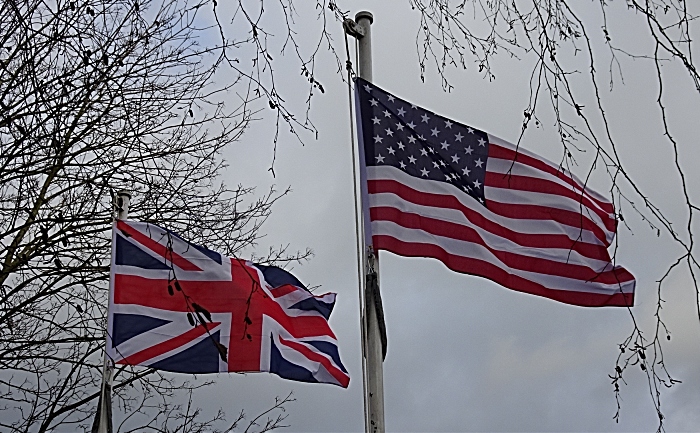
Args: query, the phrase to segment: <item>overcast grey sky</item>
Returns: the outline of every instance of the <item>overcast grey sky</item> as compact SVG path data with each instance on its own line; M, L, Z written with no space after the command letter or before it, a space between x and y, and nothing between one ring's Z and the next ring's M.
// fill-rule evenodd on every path
M486 280L452 272L435 260L380 254L382 291L388 331L388 354L384 365L386 421L388 431L655 431L658 419L650 397L646 375L637 365L625 372L620 423L614 423L616 404L609 375L613 373L619 345L633 330L630 314L623 308L586 309L510 291ZM291 249L313 248L316 256L306 264L293 266L292 272L307 285L339 293L331 324L339 340L341 356L352 377L349 389L289 382L268 374L218 375L216 388L199 397L209 408L222 407L231 415L241 408L251 415L268 407L275 397L293 391L297 401L288 405L290 431L359 431L363 429L362 383L354 219L349 107L346 84L342 82L331 56L321 56L316 76L324 85L326 94L314 97L312 117L319 130L318 139L306 134L303 147L291 136L282 134L278 149L274 179L267 169L272 161L271 111L262 111L262 117L225 156L230 165L225 181L258 186L260 193L269 185L292 186L294 192L277 204L263 230L267 235L257 246L262 253L270 245L290 244ZM420 23L406 2L340 2L353 13L366 9L374 13L373 38L374 82L390 92L440 114L514 142L518 138L529 93L530 60L497 59L493 82L483 78L472 63L468 70L449 73L455 90L445 94L433 67L421 83L414 37ZM620 57L625 84L617 76L612 94L603 74L600 85L613 134L628 172L680 228L687 220L668 142L664 140L656 100L658 89L651 61ZM667 431L700 431L700 326L696 312L695 295L686 270L672 273L664 287L664 317L673 337L665 346L666 361L672 375L684 383L661 392ZM635 317L648 338L653 332L657 281L680 252L665 233L660 236L628 208L623 208L629 228L619 229L617 260L637 277ZM700 103L686 74L678 65L669 64L663 73L670 77L665 99L673 132L682 145L681 163L690 170L700 156L698 149ZM627 12L625 2L613 2L607 19L616 42L636 54L650 54L651 45L641 16ZM562 150L550 125L553 118L543 110L544 127L528 129L520 145L553 160L561 160ZM282 96L292 103L301 103L306 95L284 81L285 76L297 78L299 70L291 61L288 69L278 66ZM584 78L572 77L584 105L593 109ZM600 192L607 192L611 183L602 171L596 171L591 182ZM599 5L582 1L583 16L599 21ZM582 162L573 172L585 177L591 152L574 155ZM301 27L315 16L312 8L298 3ZM696 201L700 173L687 171ZM340 24L330 23L338 48L343 48ZM596 48L604 52L602 34L595 33ZM572 66L582 59L562 49ZM603 55L596 61L606 69L610 60ZM598 32L599 23L588 27Z

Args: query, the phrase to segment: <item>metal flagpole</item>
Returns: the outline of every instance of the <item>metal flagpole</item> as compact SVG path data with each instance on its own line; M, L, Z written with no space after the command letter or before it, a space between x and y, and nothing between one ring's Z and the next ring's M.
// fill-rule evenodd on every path
M92 433L112 433L112 418L111 395L114 364L108 355L105 346L105 353L103 363L103 371L101 389L97 412L97 416L92 428ZM130 192L121 189L117 194L117 220L126 220L128 216L129 207L131 196Z
M365 428L367 433L385 433L383 382L383 361L386 354L386 333L378 280L378 258L376 253L365 239L369 227L365 226L363 232L365 247L363 251L363 261L366 270L363 300L364 304L362 322L364 339L363 344L365 356ZM358 40L359 76L364 79L372 82L371 27L374 18L369 11L361 11L355 15L355 26L350 25L349 33ZM367 208L366 203L363 202L363 213ZM366 214L363 221L368 221ZM367 198L362 194L363 200Z

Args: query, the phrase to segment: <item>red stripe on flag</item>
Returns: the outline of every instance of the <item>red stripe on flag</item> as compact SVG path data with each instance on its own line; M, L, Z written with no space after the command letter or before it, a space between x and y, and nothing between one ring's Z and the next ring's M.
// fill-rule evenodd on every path
M315 351L311 350L303 344L290 340L286 340L280 336L279 339L280 343L290 348L299 352L307 358L311 360L319 363L324 366L329 373L337 380L342 387L347 388L350 380L349 376L341 370L336 367L329 359Z
M609 261L608 251L604 246L586 243L570 239L567 235L547 234L528 234L518 233L488 221L484 221L489 230L483 227L479 227L501 238L509 240L521 246L540 249L553 248L575 251L585 257L600 260ZM440 236L461 240L473 240L475 236L470 233L473 231L476 236L480 236L477 231L463 224L445 221L427 217L423 217L418 214L405 212L393 207L378 206L370 208L370 216L372 221L384 220L393 221L405 227L418 228ZM462 230L469 230L470 232L464 234ZM422 223L414 218L422 218ZM471 212L465 208L464 213Z
M327 320L322 315L312 315L290 316L287 313L276 301L268 298L269 302L265 303L265 314L273 319L295 338L302 338L325 335L337 339L330 327Z
M125 237L132 237L135 241L149 249L183 270L190 271L199 271L203 270L190 261L171 250L154 240L129 226L126 222L119 220L117 222L117 228L124 233L126 233Z
M539 296L574 305L591 307L612 306L633 306L634 293L624 293L620 291L609 295L604 294L551 289L539 284L508 272L486 261L451 254L435 244L411 243L403 242L390 236L373 236L374 246L403 256L414 257L430 257L440 260L449 268L455 271L487 278L510 289ZM628 272L624 271L621 276L621 282L630 281L626 279L632 277Z
M472 223L486 230L500 235L522 245L530 245L537 235L543 241L559 247L568 248L562 244L561 238L565 237L571 240L568 236L548 233L540 233L536 235L519 233L509 229L462 204L454 195L429 193L418 191L395 180L385 179L373 180L367 181L369 194L386 193L391 193L409 202L419 205L460 211ZM497 202L487 201L488 209L499 215L515 219L552 220L576 229L584 229L590 231L607 246L605 233L600 227L580 214L546 207L538 207L523 205L502 204Z
M487 170L485 177L484 185L490 187L532 192L550 194L569 198L581 204L581 209L579 213L585 214L587 209L599 216L602 222L608 230L615 231L616 227L616 220L606 213L598 208L588 195L584 194L579 190L576 192L561 185L545 179L523 176L488 172Z
M302 338L318 336L327 336L336 339L336 337L328 324L327 320L321 316L289 316L276 303L274 309L279 310L274 314L269 315L277 322L290 334L296 338Z
M215 322L213 323L204 323L186 332L175 337L131 355L116 362L117 364L134 365L141 365L155 357L159 356L177 348L205 334L213 329L221 323Z
M114 274L114 304L132 304L172 311L188 312L186 299L182 293L175 291L173 296L169 295L167 288L168 284L167 280L150 279L132 275ZM234 286L231 282L221 281L191 281L177 280L185 293L210 312L231 312L234 305L245 305L251 290L243 290Z
M286 284L284 285L276 288L270 289L270 293L276 298L284 296L288 294L296 291L300 289L290 284Z
M508 268L531 272L605 284L615 284L619 282L620 275L611 271L599 272L589 267L580 264L568 263L517 254L513 252L494 249L485 243L483 239L474 229L424 217L416 214L404 213L395 209L384 208L371 213L373 221L385 220L394 222L408 229L417 229L434 235L473 243L486 249ZM606 262L610 261L608 257L603 257L598 260ZM465 248L465 253L469 252Z
M486 203L487 208L494 213L501 216L514 219L537 220L551 220L578 230L586 230L591 232L602 242L607 246L610 244L606 238L606 233L594 222L587 218L582 213L549 207L545 206L535 205L503 203L491 200L487 198Z
M525 164L549 174L555 176L577 189L583 190L583 186L560 168L553 166L542 160L512 149L506 148L489 142L489 149L488 158L497 158L512 161L516 161ZM610 213L614 213L614 207L611 203L599 199L592 194L585 194L605 211Z
M532 204L524 204L502 203L486 198L486 206L489 210L497 215L503 216L507 218L529 220L537 220L554 221L578 230L587 230L595 235L606 247L610 245L603 230L595 223L587 218L579 212L576 212L544 206L540 206Z

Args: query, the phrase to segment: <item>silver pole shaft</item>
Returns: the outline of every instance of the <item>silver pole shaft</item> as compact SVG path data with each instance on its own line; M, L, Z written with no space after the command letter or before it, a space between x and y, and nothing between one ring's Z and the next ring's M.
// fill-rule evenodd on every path
M381 335L373 291L365 285L365 290L370 290L364 298L365 302L363 323L366 327L366 342L362 342L366 348L366 393L365 397L366 433L385 433L383 379L383 353ZM371 13L366 11L362 11L356 14L355 20L358 26L362 28L364 35L358 39L359 71L359 77L372 81L371 28L373 17ZM368 273L371 268L378 272L378 257L374 253L370 253L370 257L366 257L369 261L373 261L373 266L367 266ZM369 255L365 247L365 256ZM370 228L365 226L365 230Z
M112 360L108 357L105 349L103 364L103 373L100 398L100 406L99 423L97 433L112 433L111 406L111 395L107 395L111 392L111 388L114 368ZM117 193L117 220L126 220L128 216L131 194L127 191L121 190Z

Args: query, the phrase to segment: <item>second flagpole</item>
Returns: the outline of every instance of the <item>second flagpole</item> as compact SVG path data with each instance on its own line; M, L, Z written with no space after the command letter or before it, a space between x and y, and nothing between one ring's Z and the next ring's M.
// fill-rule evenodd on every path
M103 370L100 395L97 410L96 418L92 428L92 433L112 433L113 429L111 411L112 413L111 398L114 363L107 354L107 347L105 347L105 353L103 361ZM130 192L121 189L117 194L117 220L126 220L128 216L131 196ZM110 280L110 293L112 283Z

